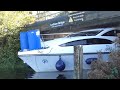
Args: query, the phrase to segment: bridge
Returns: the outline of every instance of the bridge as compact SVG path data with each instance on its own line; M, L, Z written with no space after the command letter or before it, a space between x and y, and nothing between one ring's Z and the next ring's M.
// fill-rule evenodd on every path
M41 22L34 23L34 24L30 26L34 28L39 28L44 37L45 38L47 39L51 37L51 38L55 38L65 36L65 35L70 33L72 32L76 32L87 29L95 28L114 27L120 26L120 11L74 11L76 12L69 13L66 15L49 20L48 20ZM40 23L43 23L41 26Z

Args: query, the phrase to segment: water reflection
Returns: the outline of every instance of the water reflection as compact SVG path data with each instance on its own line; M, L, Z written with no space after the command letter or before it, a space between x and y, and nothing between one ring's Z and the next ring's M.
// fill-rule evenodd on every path
M73 71L66 71L64 72L45 72L35 73L30 76L32 77L27 79L73 79Z
M59 72L42 72L38 73L34 72L28 72L18 71L10 72L6 71L8 72L3 71L5 72L0 72L0 79L73 79L73 71Z
M0 70L0 79L28 79L26 78L31 77L32 74L34 74L34 71L32 70L27 71L29 70L17 69L15 70L10 71L12 70Z
M66 79L65 75L63 74L59 74L57 78L56 76L56 79Z

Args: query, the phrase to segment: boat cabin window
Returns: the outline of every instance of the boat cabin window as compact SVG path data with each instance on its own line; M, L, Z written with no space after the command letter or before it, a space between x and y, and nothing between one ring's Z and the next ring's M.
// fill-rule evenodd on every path
M117 33L120 33L120 30L117 30Z
M117 33L120 33L120 30L114 30L110 31L102 35L103 36L117 36Z
M97 31L86 31L73 34L72 34L66 37L71 37L84 36L95 36L101 32L103 30L99 30Z
M85 40L78 40L74 41L62 44L59 46L71 46L82 45L86 45L87 43L87 41Z
M110 40L97 38L92 38L94 39L88 39L87 41L87 45L102 44L110 44L114 43Z
M89 45L102 44L112 44L113 42L109 40L105 39L96 38L92 38L90 39L78 40L69 42L67 43L62 44L59 46L71 46L84 45Z

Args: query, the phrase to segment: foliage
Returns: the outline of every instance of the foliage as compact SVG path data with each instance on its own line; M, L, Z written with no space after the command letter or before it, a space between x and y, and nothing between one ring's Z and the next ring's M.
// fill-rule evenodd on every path
M0 31L1 35L11 34L16 33L20 30L16 28L20 27L23 27L28 24L34 22L35 18L31 15L30 15L28 11L0 11Z
M88 78L91 79L120 79L120 48L119 50L120 46L119 48L120 44L120 39L117 39L115 42L117 46L117 49L111 50L110 56L109 60L110 58L109 62L107 62L103 61L103 59L95 61L93 61L91 65L91 70L89 74L88 72Z
M19 33L20 31L24 31L27 29L23 28L20 27L26 27L24 26L30 23L34 22L35 18L34 17L30 15L28 11L0 11L0 71L4 69L5 70L11 70L11 71L15 69L16 68L25 68L27 67L23 64L22 60L19 59L17 53L20 49L20 47L19 42L20 44L19 37ZM6 29L8 30L5 30Z

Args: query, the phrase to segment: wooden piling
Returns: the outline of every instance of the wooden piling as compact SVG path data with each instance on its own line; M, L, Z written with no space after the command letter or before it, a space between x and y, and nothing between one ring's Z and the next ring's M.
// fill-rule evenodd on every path
M82 70L83 66L83 47L81 46L74 46L74 79L82 79L83 74Z

